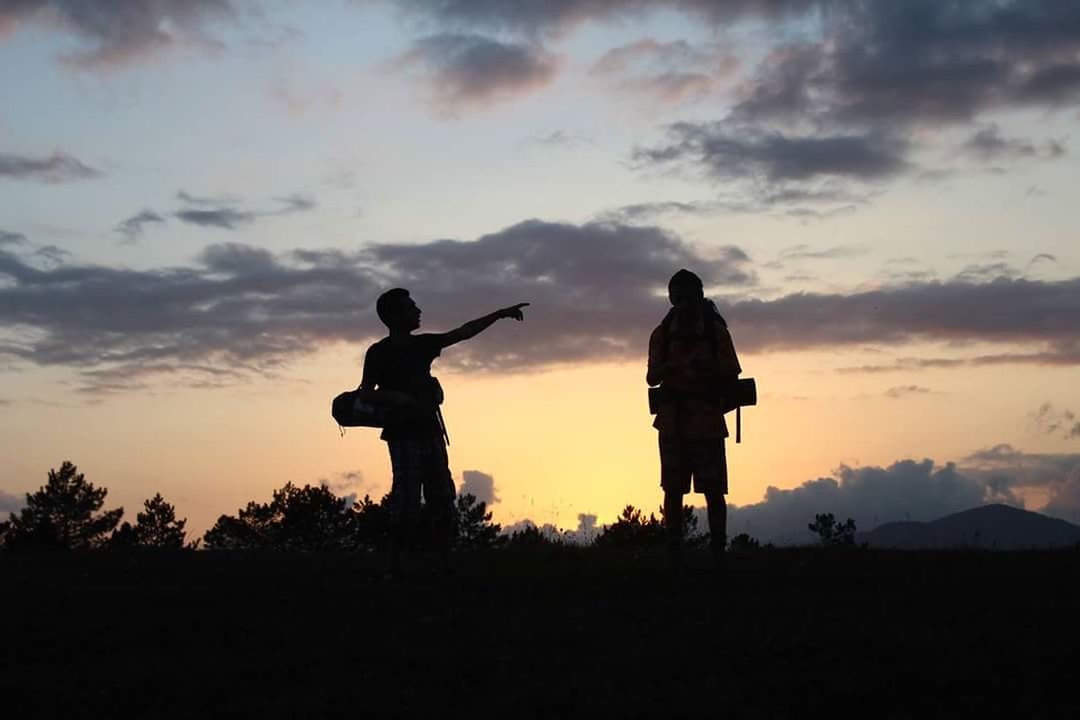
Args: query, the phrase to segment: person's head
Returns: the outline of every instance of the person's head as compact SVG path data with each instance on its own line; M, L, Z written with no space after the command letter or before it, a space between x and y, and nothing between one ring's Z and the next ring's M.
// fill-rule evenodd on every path
M411 331L420 327L421 310L410 296L408 290L400 288L394 288L381 294L376 301L376 311L380 320L391 330L402 330Z
M669 300L676 310L684 310L700 307L704 300L704 294L703 283L699 276L686 269L681 269L672 276L668 286Z

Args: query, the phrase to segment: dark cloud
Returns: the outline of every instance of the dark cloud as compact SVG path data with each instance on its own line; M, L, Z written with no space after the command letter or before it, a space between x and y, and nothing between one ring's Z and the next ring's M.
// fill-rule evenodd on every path
M137 214L121 222L117 227L115 231L123 236L126 243L133 243L139 240L143 236L144 230L144 226L148 224L161 224L165 223L165 218L151 210L143 210Z
M178 382L223 383L258 374L273 374L289 362L334 342L361 342L383 333L371 306L378 293L394 284L409 287L425 310L425 324L444 330L499 306L524 299L535 303L526 326L498 328L450 353L443 360L463 368L504 370L583 360L637 357L653 323L664 313L666 303L659 294L674 268L692 266L714 287L744 285L753 281L746 255L736 248L722 248L707 260L674 235L655 228L594 224L580 226L528 221L471 242L443 240L421 245L376 245L360 251L304 250L278 254L243 244L209 245L192 266L140 271L92 265L66 264L42 271L25 256L0 250L0 324L22 331L0 343L0 355L41 365L60 365L79 369L88 390L106 391L144 384L154 375Z
M797 293L773 300L748 300L730 303L725 312L742 347L757 349L828 347L859 344L901 344L916 340L1009 343L1038 346L1025 352L1010 352L964 360L947 360L959 365L973 361L983 364L1025 362L1073 364L1080 360L1080 277L1063 281L1049 282L1021 279L998 279L991 282L948 281L901 285L848 294ZM902 365L932 367L925 359Z
M462 481L459 491L460 496L468 494L474 496L477 500L490 505L499 501L496 490L493 476L476 470L465 470L462 474Z
M548 84L556 76L557 62L541 48L532 44L503 42L478 35L443 33L420 38L397 62L403 67L420 67L425 73L437 106L442 112L453 113L472 106L493 104L531 91Z
M123 64L179 44L218 45L208 34L208 26L215 20L233 17L234 9L231 0L64 0L5 0L0 6L0 29L24 22L36 22L42 27L60 29L73 35L85 44L84 50L64 58L69 62L87 67L97 67Z
M231 208L215 208L211 209L186 209L175 212L175 216L183 222L204 227L214 227L229 230L233 230L251 224L257 216L252 212L238 210Z
M813 8L817 4L815 0L692 0L521 0L513 2L502 0L396 0L395 4L406 11L423 15L450 27L469 28L480 27L495 30L513 31L527 34L559 32L588 21L615 20L663 9L683 10L713 23L723 23L749 16L771 19L802 14Z
M1037 145L1027 140L1003 137L995 124L977 131L962 147L965 152L983 162L995 162L1004 159L1057 159L1065 154L1064 145L1058 141L1049 141L1041 145Z
M26 243L27 239L24 234L0 230L0 246L9 245L21 245Z
M874 180L897 175L907 168L904 141L872 132L845 135L791 136L749 127L735 127L725 123L702 124L683 122L669 126L670 142L653 148L636 150L635 159L646 165L680 164L700 169L716 180L745 179L771 186L790 181L802 182L824 178L851 178L861 180Z
M886 468L871 466L855 468L842 466L835 472L835 476L808 481L793 489L768 488L762 502L750 505L729 507L729 534L747 533L760 540L788 544L808 543L815 539L806 526L820 513L831 513L839 519L854 518L859 530L869 530L885 522L909 520L928 521L989 502L1019 502L1004 488L993 488L985 478L972 477L951 463L941 466L928 459L920 461L905 458Z
M24 506L24 498L7 492L0 489L0 513L16 513Z
M1080 453L1026 453L1006 443L972 453L964 462L966 473L988 484L994 484L1005 492L1018 492L1033 490L1050 499L1041 512L1073 522L1080 521Z
M914 385L906 385L904 386L897 386L890 388L884 392L884 396L893 399L898 399L914 395L919 395L928 394L932 392L930 388Z
M823 17L830 42L810 46L802 44L781 48L748 85L735 115L752 120L811 120L821 124L878 125L939 124L970 121L986 110L1033 105L1053 107L1078 101L1080 86L1080 7L1051 0L1006 0L989 4L976 0L943 4L935 0L917 0L901 3L830 2Z
M974 357L899 361L890 369L1014 363L1080 365L1080 279L1051 282L1031 280L955 281L890 286L849 294L797 293L774 299L746 298L756 278L750 260L738 247L720 247L703 255L674 234L655 227L594 223L577 225L529 220L472 241L441 240L420 244L377 244L355 251L308 249L279 254L241 243L209 245L190 267L133 270L65 262L43 270L26 255L0 249L0 325L19 330L0 343L0 355L42 365L61 365L103 374L84 376L93 385L127 380L147 382L147 368L204 382L231 382L235 374L272 373L305 354L335 342L361 342L383 333L371 307L378 292L393 285L410 288L424 310L425 326L441 331L499 306L525 300L533 303L525 325L501 326L449 352L442 361L464 370L521 371L553 364L642 358L644 340L668 307L662 291L675 268L691 267L703 277L729 320L738 348L745 353L826 348L893 346L928 341L956 344L974 342L1005 345L1001 353Z
M275 199L282 204L282 208L267 214L288 214L313 210L317 206L315 200L308 196L299 194L293 194Z
M205 196L192 194L181 189L176 193L176 198L187 205L206 208L213 208L232 205L236 204L237 199L230 195L224 194L213 196Z
M1050 342L1047 349L1033 352L1010 352L960 357L900 358L890 363L837 368L837 372L842 374L908 372L914 372L930 369L949 369L1012 365L1032 365L1048 367L1066 367L1080 365L1080 343L1068 341Z
M71 156L58 151L47 157L39 157L0 153L0 179L27 180L53 184L75 181L99 177L102 173Z
M185 208L176 212L175 216L183 222L204 227L210 227L228 230L234 230L251 224L260 218L281 216L310 211L316 207L315 200L306 195L296 194L275 198L281 207L273 210L261 211L240 210L234 206L236 201L226 196L216 198L196 196L180 191L177 197L192 207Z

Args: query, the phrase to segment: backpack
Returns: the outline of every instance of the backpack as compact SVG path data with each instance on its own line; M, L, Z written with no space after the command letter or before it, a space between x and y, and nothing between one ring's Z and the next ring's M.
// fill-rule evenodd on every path
M756 381L752 378L738 378L714 389L720 399L723 412L736 411L736 443L741 443L741 407L757 405ZM660 327L663 334L663 342L661 346L661 360L666 362L670 351L671 335L670 328L675 318L675 310L671 309L662 321ZM649 389L649 408L651 414L656 414L660 404L668 399L668 395L661 386ZM710 300L706 300L706 324L717 323L726 329L729 325ZM720 356L715 332L707 332L712 328L706 327L711 359L716 360Z

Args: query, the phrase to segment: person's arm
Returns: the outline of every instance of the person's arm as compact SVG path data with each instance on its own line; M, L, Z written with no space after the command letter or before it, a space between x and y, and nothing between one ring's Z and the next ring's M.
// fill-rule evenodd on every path
M650 336L648 351L648 362L646 380L647 384L652 387L660 385L665 378L667 368L667 364L661 360L663 352L662 344L663 340L662 330L658 327Z
M520 303L509 307L501 309L482 317L468 322L453 330L438 336L442 348L446 347L472 338L484 331L498 320L505 318L512 318L518 321L523 321L524 317L522 309L530 303Z

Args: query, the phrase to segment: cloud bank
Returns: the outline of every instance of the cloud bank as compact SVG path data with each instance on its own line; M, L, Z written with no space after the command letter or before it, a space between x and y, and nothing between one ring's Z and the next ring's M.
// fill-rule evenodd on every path
M528 220L471 241L441 240L417 244L376 244L353 251L307 249L278 253L236 242L206 246L189 266L141 270L78 263L19 243L0 247L0 323L11 330L0 339L0 354L13 361L78 368L90 390L121 389L150 375L195 373L203 384L232 382L251 373L272 374L314 351L337 342L360 343L383 334L371 304L380 292L395 285L409 288L425 311L426 327L442 331L498 307L521 301L533 302L526 325L495 329L448 353L443 362L461 370L502 372L527 370L558 364L642 358L648 334L667 310L664 288L673 270L687 266L698 272L718 299L741 353L874 345L900 348L911 342L998 344L1000 353L968 357L918 358L844 370L851 372L912 371L920 368L1015 363L1069 366L1080 364L1080 278L1057 281L1005 278L976 282L963 279L905 284L852 293L797 293L773 299L753 299L756 277L751 259L734 245L703 251L660 227L601 223L571 224Z

